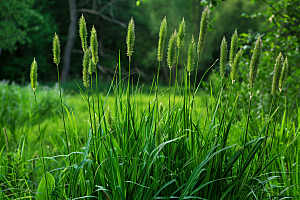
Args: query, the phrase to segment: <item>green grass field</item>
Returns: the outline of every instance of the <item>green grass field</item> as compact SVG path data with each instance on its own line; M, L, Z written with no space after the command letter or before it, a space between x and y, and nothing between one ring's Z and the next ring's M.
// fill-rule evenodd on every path
M230 76L225 76L225 65L227 61L227 47L223 39L221 47L220 78L209 85L208 91L201 91L203 76L200 82L196 84L197 74L192 77L190 72L199 64L199 55L203 52L210 11L208 7L203 11L198 47L193 39L189 46L187 65L183 75L167 86L162 87L158 85L160 68L163 52L161 39L165 39L166 19L162 20L158 56L158 74L145 92L142 85L132 83L130 71L131 56L133 56L134 32L134 20L130 19L127 36L127 52L129 64L129 75L123 78L120 62L118 72L104 92L99 91L98 70L94 72L93 67L98 63L96 29L92 29L90 42L91 46L87 47L85 22L82 15L80 22L80 35L84 52L83 65L83 86L78 84L79 94L61 93L60 83L53 87L43 87L37 84L37 63L35 59L32 63L30 76L32 88L0 82L1 116L1 149L0 153L1 171L0 181L1 187L0 197L4 199L53 199L104 199L108 200L119 199L141 200L150 199L201 199L214 200L233 199L237 200L252 199L269 199L276 200L299 197L299 151L300 107L294 110L278 107L282 89L286 80L288 64L280 53L276 61L272 90L273 100L268 114L264 114L264 107L258 113L251 105L251 99L256 98L255 85L262 49L262 40L258 36L249 67L249 80L238 80L238 69L242 51L237 52L238 36L236 31L233 35L229 61L231 68ZM183 41L185 24L183 19L177 32L173 33L169 42L167 60L171 76L173 66L177 72L176 53ZM249 81L249 97L246 102L241 100L235 86L242 81ZM54 61L58 68L60 61L59 37L55 34L53 43ZM279 109L283 109L284 116L277 115ZM243 108L237 112L238 105Z

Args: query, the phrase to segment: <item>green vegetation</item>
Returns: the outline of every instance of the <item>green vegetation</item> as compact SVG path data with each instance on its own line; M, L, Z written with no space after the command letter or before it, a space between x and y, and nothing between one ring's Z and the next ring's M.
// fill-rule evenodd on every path
M268 115L259 119L253 112L252 100L257 98L257 94L254 90L259 81L260 63L262 59L263 40L258 36L248 67L248 78L240 81L250 85L246 89L249 94L247 101L241 100L237 89L240 82L237 76L243 52L237 48L238 35L235 31L230 52L230 66L233 71L230 77L225 76L227 55L226 36L221 45L221 75L209 87L208 93L198 92L204 76L216 63L212 64L202 77L200 83L196 85L197 71L192 85L191 80L191 72L195 64L198 68L203 53L209 22L210 10L206 6L202 15L197 48L193 39L186 50L188 61L183 70L183 74L174 81L169 77L169 88L161 88L158 82L159 72L153 79L149 94L143 93L144 87L139 82L133 83L130 73L131 60L135 58L134 45L137 41L133 17L129 22L126 40L129 71L128 80L122 78L121 61L122 56L119 56L118 67L111 81L107 94L103 95L99 92L96 66L99 61L97 35L94 26L91 32L90 47L86 41L87 36L85 18L81 17L79 25L83 56L83 87L78 84L80 95L70 97L61 95L60 85L48 91L42 89L37 83L37 59L33 61L30 74L33 91L1 81L4 90L0 92L1 98L5 100L5 109L14 111L15 121L7 121L11 116L1 109L1 132L5 139L5 143L0 151L1 173L0 181L1 187L0 197L4 199L79 199L83 198L94 199L206 199L214 200L227 199L279 199L300 197L298 185L300 110L297 105L298 127L291 119L295 113L272 104ZM171 74L172 67L179 68L179 49L184 50L185 21L183 19L178 32L171 30L167 60ZM279 54L276 65L278 70L272 86L279 92L278 103L287 78L288 59L281 59L285 54ZM163 18L159 41L158 69L162 59L168 18ZM54 33L53 48L54 63L59 66L60 48L58 35ZM55 105L53 112L54 120L48 117L43 120L43 110ZM48 99L55 99L56 103L45 105L40 95L44 93ZM237 110L245 101L250 105L242 110ZM277 114L280 109L285 114L278 121ZM16 88L20 98L13 96ZM40 141L40 147L33 145ZM18 103L12 104L14 97ZM36 136L34 141L29 134ZM195 62L196 52L199 58ZM61 107L61 113L55 113ZM19 124L19 118L25 122ZM56 124L56 130L50 130ZM55 90L55 96L50 92Z

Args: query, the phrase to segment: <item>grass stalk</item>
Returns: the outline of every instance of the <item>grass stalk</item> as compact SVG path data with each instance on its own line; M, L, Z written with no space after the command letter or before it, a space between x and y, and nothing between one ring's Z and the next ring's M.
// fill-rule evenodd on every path
M252 96L252 92L250 92L249 102L248 109L247 121L246 126L244 141L244 146L242 154L242 158L240 164L240 172L242 169L244 156L246 144L248 131L249 121L250 117L251 105Z
M97 96L98 112L98 119L99 127L98 131L96 131L97 135L96 136L98 135L99 136L98 134L101 129L101 125L100 121L101 123L100 111L99 98L100 98L99 94L98 85L97 70L98 72L97 67L97 63L95 66L96 82L96 90ZM95 146L99 146L98 144ZM94 128L96 129L96 127Z
M167 124L170 124L171 120L171 81L172 77L171 76L172 69L170 66L169 71L169 106L168 115L168 119L169 123ZM170 134L169 132L169 139L168 137L169 141L171 139Z
M42 137L40 126L38 111L38 106L36 97L36 93L34 89L34 93L35 103L37 115L38 125L40 137L40 146L42 153L42 162L45 178L46 182L47 200L48 198L48 187L47 178L45 165L44 154L43 146Z
M87 86L86 89L87 97L86 95L89 110L90 124L91 131L92 133L92 138L93 136L93 129L92 120L90 106L91 108L90 101L89 92ZM89 134L89 130L87 133L86 139L87 138L88 141Z
M161 61L159 61L159 65L157 74L156 87L155 95L156 103L156 110L157 108L156 115L156 123L159 123L159 105L157 93L158 93L158 83L159 77L160 67Z
M178 48L177 61L176 62L175 73L175 77L174 92L174 100L173 104L175 107L175 103L176 99L175 101L176 94L177 80L177 76L178 72L177 74L178 67L178 63L179 59L180 48Z
M96 155L96 144L95 140L96 134L96 123L95 114L96 114L94 101L93 86L92 78L92 74L90 74L91 76L91 90L92 94L93 106L93 110L92 110L94 122L94 135L92 136L93 138L94 154L94 157L98 157Z
M270 124L270 120L272 112L273 103L274 99L274 95L272 95L272 100L269 113L268 118L269 116L269 121L267 126L266 135L265 133L266 140L265 141L266 155L268 155L267 150L267 146L266 148L268 137L268 133Z
M63 119L63 123L64 127L65 135L67 146L68 156L70 153L68 139L67 133L66 130L65 122L63 105L61 91L60 80L59 76L59 72L58 65L57 66L58 82L59 89L60 99L62 114ZM69 158L69 163L70 161L70 156Z
M196 88L197 76L198 68L200 57L199 53L198 55L198 57L195 73L194 83L193 90L193 96L191 104L191 109L193 109L193 106L196 93Z
M130 72L131 74L130 69L131 61L131 57L129 57L129 71L128 80L127 95L127 119L128 137L130 137L130 116L131 118L130 112L131 114L130 105ZM127 138L125 138L124 142L125 146L127 142L126 143Z
M271 138L272 136L270 148L270 153L272 149L273 140L276 128L277 118L278 110L275 115L275 120L274 118L275 124L274 122L273 132ZM277 108L279 106L279 102L281 94L281 92L280 90L277 102Z

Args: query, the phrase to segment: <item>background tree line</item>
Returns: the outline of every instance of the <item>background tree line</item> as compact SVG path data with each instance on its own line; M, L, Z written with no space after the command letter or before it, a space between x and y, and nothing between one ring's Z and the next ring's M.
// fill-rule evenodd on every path
M166 16L168 23L168 38L177 27L184 16L187 30L186 42L180 53L179 74L183 72L184 65L187 55L187 47L192 35L197 39L199 32L199 23L204 6L209 3L213 10L210 25L211 30L208 35L203 56L200 57L199 78L203 73L219 56L219 46L224 35L229 42L234 29L238 26L238 33L261 33L272 34L269 23L263 23L272 19L275 24L274 30L283 21L277 18L285 15L298 21L297 11L291 11L294 7L288 7L289 2L299 7L298 1L286 0L274 1L254 0L250 1L240 0L220 1L200 0L154 0L142 1L138 7L135 0L64 0L60 1L50 0L8 0L0 2L0 66L1 70L0 79L7 79L21 83L26 83L29 79L28 67L35 56L39 64L39 80L45 82L56 81L56 73L55 66L52 61L52 39L55 32L60 36L63 56L61 70L63 81L81 77L81 65L83 53L80 49L80 43L78 35L78 20L82 13L87 21L88 31L94 25L97 30L98 36L100 58L99 67L102 73L101 80L108 81L113 74L117 63L120 49L121 53L122 68L126 75L127 61L125 54L126 46L125 41L127 24L130 18L134 17L136 28L136 44L132 62L135 74L139 74L143 81L150 82L155 74L158 65L156 61L158 33L161 20ZM165 78L166 84L168 80L166 63L162 62L161 72ZM290 33L287 27L284 34L291 36L299 32L295 27Z

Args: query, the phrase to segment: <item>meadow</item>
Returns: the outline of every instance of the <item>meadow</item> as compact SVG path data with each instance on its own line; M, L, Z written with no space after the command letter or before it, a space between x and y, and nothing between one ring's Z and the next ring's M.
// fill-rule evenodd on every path
M63 94L58 75L58 85L51 87L44 87L37 84L38 61L34 59L31 66L31 86L23 87L3 81L0 83L1 113L1 188L0 197L4 199L165 199L208 199L212 200L233 199L282 199L299 197L299 148L300 107L292 111L278 106L281 94L287 78L288 62L281 53L277 57L272 85L272 102L270 106L270 112L259 117L252 110L251 101L256 97L255 84L263 49L263 41L258 36L249 66L249 80L239 80L239 67L243 54L242 50L238 50L238 36L236 30L232 36L229 49L224 36L220 50L220 57L206 72L212 68L216 62L220 63L220 74L217 81L209 84L209 90L201 90L204 74L199 83L196 82L197 74L192 78L191 73L198 64L204 49L210 11L207 6L202 14L198 43L193 38L189 43L188 56L183 77L177 77L177 64L182 45L185 41L185 20L180 21L178 30L171 35L168 45L167 61L171 78L172 68L175 68L176 77L175 82L163 87L158 84L160 68L164 55L164 46L167 29L167 18L162 19L160 28L157 59L158 72L145 93L143 84L132 81L130 71L131 58L134 54L134 19L130 20L126 39L129 68L129 75L123 79L120 62L106 93L100 92L97 70L98 46L96 30L92 28L89 46L87 42L88 34L84 17L80 18L79 29L83 53L83 85L78 84L79 94ZM239 91L234 89L240 81L248 82L249 97L246 103L239 100ZM53 41L53 59L59 73L60 55L59 37L55 34ZM229 62L231 73L226 75L225 66ZM277 116L278 109L283 109L284 116ZM242 104L247 105L237 113L237 107Z

